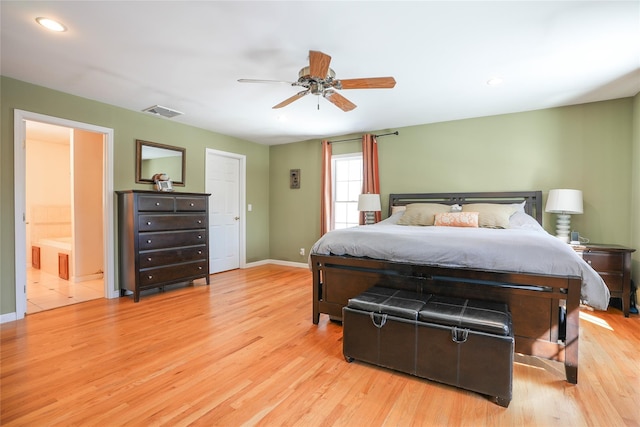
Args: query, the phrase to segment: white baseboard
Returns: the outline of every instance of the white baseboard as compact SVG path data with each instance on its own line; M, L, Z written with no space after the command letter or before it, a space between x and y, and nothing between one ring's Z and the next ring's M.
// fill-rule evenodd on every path
M278 260L271 259L263 260L245 264L244 268L248 268L260 266L269 264L273 264L293 267L302 268L309 268L309 265L306 263Z
M13 312L14 313L8 313L0 315L0 324L9 322L16 321L17 319L17 313Z

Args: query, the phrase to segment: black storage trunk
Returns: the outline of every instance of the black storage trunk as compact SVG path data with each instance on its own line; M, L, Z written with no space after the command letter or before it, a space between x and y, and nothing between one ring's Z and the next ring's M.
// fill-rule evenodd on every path
M378 287L374 287L349 301L348 306L343 308L343 354L348 361L359 360L473 391L493 397L500 406L508 406L512 396L512 376L514 343L510 314L506 305L488 302L417 294Z

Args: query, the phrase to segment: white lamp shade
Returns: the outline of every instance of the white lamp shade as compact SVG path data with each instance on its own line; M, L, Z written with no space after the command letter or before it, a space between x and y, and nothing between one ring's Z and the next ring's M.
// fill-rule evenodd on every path
M380 194L360 194L358 201L358 210L367 212L380 211L381 209Z
M549 194L545 210L552 213L577 214L583 214L583 204L582 191L580 190L566 189L551 189Z

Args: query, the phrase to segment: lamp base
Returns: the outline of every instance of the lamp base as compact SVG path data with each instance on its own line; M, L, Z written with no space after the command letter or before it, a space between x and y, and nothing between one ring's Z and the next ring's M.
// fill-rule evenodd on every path
M569 243L570 239L569 237L570 231L570 214L557 214L556 237L566 243Z
M375 213L372 211L366 211L365 214L365 225L370 225L375 224Z

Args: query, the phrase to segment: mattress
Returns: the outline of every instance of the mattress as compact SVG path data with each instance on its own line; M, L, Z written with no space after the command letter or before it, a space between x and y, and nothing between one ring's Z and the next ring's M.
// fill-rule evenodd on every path
M333 255L344 255L423 265L456 268L468 268L501 272L522 273L578 277L582 278L581 297L583 303L599 310L607 310L610 293L601 277L570 246L545 231L534 218L521 211L511 215L510 227L505 229L398 225L397 222L402 213L398 213L376 224L330 231L320 238L311 249L310 254Z

